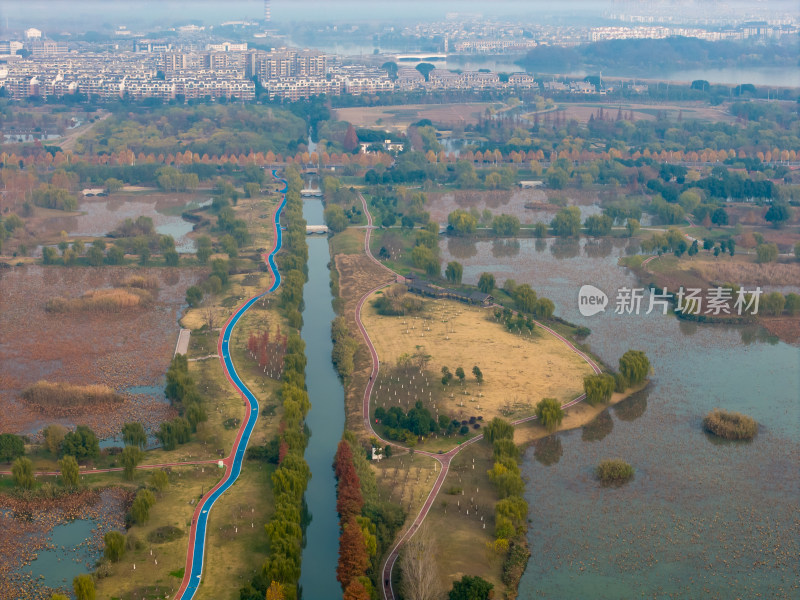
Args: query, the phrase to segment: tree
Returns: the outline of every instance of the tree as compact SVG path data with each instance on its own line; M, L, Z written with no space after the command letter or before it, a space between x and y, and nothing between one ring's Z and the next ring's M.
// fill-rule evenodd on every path
M150 482L152 486L156 491L160 492L166 489L169 485L169 477L167 473L163 470L160 469L153 472L150 479Z
M24 455L24 442L22 438L13 434L5 433L0 435L0 462L10 462Z
M96 458L100 455L99 442L98 438L90 428L84 425L79 425L76 430L65 435L64 439L61 446L61 456L69 455L73 456L79 461Z
M436 567L437 547L435 539L427 524L423 523L411 539L406 543L400 558L400 564L402 576L401 584L404 598L411 600L432 600L441 597L444 590L442 590L438 571Z
M457 209L448 215L448 222L449 228L457 235L464 236L474 234L477 228L478 220L474 215L469 212L462 209Z
M359 145L357 133L353 125L349 124L343 143L343 146L346 151L352 153Z
M796 316L800 311L800 295L794 292L786 294L784 304L784 311L791 316Z
M69 600L71 599L67 596L60 594L56 593L50 596L50 600Z
M631 385L636 385L644 381L650 370L650 362L643 351L629 350L619 360L619 371Z
M147 442L147 437L143 425L137 422L132 423L124 423L122 430L122 438L125 445L136 446L143 450Z
M491 444L500 439L513 439L514 431L514 426L500 417L495 417L484 427L484 438Z
M155 502L155 497L150 490L142 489L137 494L131 506L131 514L133 521L139 524L145 524L149 518L149 511Z
M473 367L472 372L479 384L483 382L483 376L482 372L478 366L477 365Z
M462 367L457 367L455 371L455 375L459 378L460 382L463 384L465 377L465 373Z
M105 546L104 551L105 558L112 562L118 562L124 554L125 550L125 535L117 531L108 531L104 537Z
M337 579L344 590L353 579L365 574L368 563L368 557L361 529L352 515L344 525L339 540L339 558L337 566Z
M80 480L80 469L77 460L72 456L67 455L58 461L58 465L61 473L63 485L68 488L74 488L78 487Z
M723 207L718 207L720 208L715 209L711 216L711 222L716 225L720 226L727 225L729 221L728 215Z
M285 600L285 592L284 587L280 582L272 581L266 593L266 600Z
M777 202L773 202L768 209L764 216L765 220L772 223L775 228L781 228L792 216L791 210L787 204Z
M563 237L573 237L578 236L581 227L580 210L575 206L561 208L551 222L551 226L556 236Z
M566 185L569 179L569 176L567 172L559 167L551 167L547 170L546 177L547 184L550 188L557 189L563 189Z
M412 264L416 267L425 271L428 275L433 276L438 275L440 267L439 260L431 249L424 246L415 246L412 250L411 256Z
M60 447L66 434L68 433L68 429L62 425L58 424L52 424L44 428L43 432L44 442L51 454L55 456L59 455Z
M474 576L463 575L460 581L455 581L449 595L449 600L490 600L492 597L493 584L478 576Z
M118 191L122 188L124 184L121 180L114 178L109 178L105 180L104 186L106 191L110 195Z
M796 259L800 260L800 241L799 241L795 243L794 248L794 254Z
M455 261L452 261L447 264L445 271L445 276L448 281L455 284L460 284L462 279L463 273L463 267L460 263Z
M14 483L16 486L26 490L29 490L33 488L35 484L35 479L33 473L33 464L31 460L26 457L19 457L12 463L12 475Z
M189 306L195 308L200 305L203 297L203 293L202 289L197 286L190 286L186 292L186 301Z
M584 391L586 395L586 400L591 406L599 403L608 403L615 389L615 381L613 375L607 374L596 374L584 377Z
M782 293L776 291L764 295L761 301L761 310L764 315L777 316L783 313L785 302L785 298Z
M434 70L435 66L430 63L422 62L417 64L415 68L423 75L426 81L428 81L430 72Z
M592 215L587 217L584 224L587 230L588 235L595 237L607 236L611 231L613 223L613 219L607 215Z
M628 217L626 225L626 229L629 237L633 237L637 234L640 228L640 223L637 219L629 218Z
M324 220L329 229L335 233L338 233L346 229L348 223L348 219L342 207L334 204L329 204L324 211Z
M553 398L544 398L538 402L535 408L535 414L545 428L550 432L555 431L562 421L564 416L564 412L559 401Z
M757 259L757 263L767 263L776 261L778 257L778 248L776 244L772 243L766 244L759 244L756 249Z
M485 272L480 275L478 286L479 290L484 293L489 294L491 293L495 286L495 280L494 275L490 273Z
M133 480L136 467L142 459L144 455L141 449L137 446L126 446L121 453L121 462L123 466L125 479L129 480Z
M371 600L371 597L367 589L359 578L354 578L346 588L344 592L343 600Z
M520 228L520 221L516 216L503 214L494 217L492 221L492 225L495 235L503 237L514 237L518 235Z
M73 589L77 600L96 600L96 593L94 581L91 575L85 574L77 575L73 580Z
M537 222L534 226L533 230L535 237L540 239L546 237L548 232L548 229L546 224L542 222Z

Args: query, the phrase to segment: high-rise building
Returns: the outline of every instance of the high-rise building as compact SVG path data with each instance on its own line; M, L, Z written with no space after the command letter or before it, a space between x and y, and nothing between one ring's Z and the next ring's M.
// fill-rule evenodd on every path
M266 23L271 23L271 19L270 0L264 0L264 19Z

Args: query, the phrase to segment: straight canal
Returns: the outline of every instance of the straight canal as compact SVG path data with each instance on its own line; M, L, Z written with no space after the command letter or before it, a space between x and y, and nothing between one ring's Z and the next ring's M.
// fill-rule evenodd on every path
M335 316L331 302L329 267L330 255L327 237L309 236L308 280L304 288L304 324L301 335L306 344L307 366L306 371L308 392L312 407L306 420L312 435L304 456L313 474L305 494L311 521L306 531L306 545L303 551L301 582L303 600L322 600L339 596L340 590L336 577L339 530L336 508L335 481L332 465L335 452L345 425L343 388L331 361L332 345L330 333L331 323ZM308 225L324 225L322 202L318 199L305 199L303 213Z

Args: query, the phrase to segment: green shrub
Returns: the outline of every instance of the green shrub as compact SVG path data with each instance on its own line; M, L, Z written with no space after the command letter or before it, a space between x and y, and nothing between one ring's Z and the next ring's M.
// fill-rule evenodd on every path
M596 475L599 481L605 485L620 485L625 483L634 477L634 470L632 466L626 462L620 459L605 459L596 468Z

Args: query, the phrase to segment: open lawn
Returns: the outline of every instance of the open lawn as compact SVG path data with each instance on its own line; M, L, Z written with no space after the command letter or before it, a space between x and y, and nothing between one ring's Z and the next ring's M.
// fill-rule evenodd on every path
M215 485L223 472L214 465L201 466L173 468L170 474L170 485L165 492L156 495L158 501L150 510L148 523L141 525L134 525L128 532L129 547L135 545L130 543L132 537L139 541L138 548L128 550L119 563L110 565L107 576L97 579L97 598L116 598L128 600L137 600L142 597L151 598L175 594L182 579L169 574L182 569L185 563L189 528L195 505L203 493ZM162 534L168 530L172 533L165 538Z
M510 333L492 319L490 311L447 300L425 300L423 312L415 317L381 317L369 303L362 312L363 320L385 369L395 364L401 355L422 352L431 356L427 370L440 376L441 368L447 366L453 374L461 366L467 374L463 383L454 378L444 391L445 399L433 408L460 420L481 415L486 422L497 416L512 420L532 415L536 404L541 398L552 397L564 402L582 393L582 378L592 372L588 364L554 337L541 330L534 330L533 336ZM387 408L394 403L394 396L386 397L377 389L373 399L373 406L386 402ZM472 373L473 366L479 366L485 381L479 385ZM430 385L442 389L441 383L434 380ZM420 396L419 400L427 403L428 399Z
M498 499L497 495L486 473L493 465L491 448L485 442L479 442L468 447L453 459L450 470L440 492L429 513L426 521L431 530L437 533L439 548L437 566L443 588L449 591L454 580L459 580L464 575L479 575L495 585L495 598L505 597L497 592L505 588L501 581L502 567L502 557L486 549L486 544L494 541L494 506Z
M434 125L446 128L456 125L462 126L476 124L486 109L498 105L491 103L463 103L459 104L426 104L393 106L344 108L333 110L334 119L350 122L356 127L372 127L377 126L404 131L411 123L424 119L430 119Z

